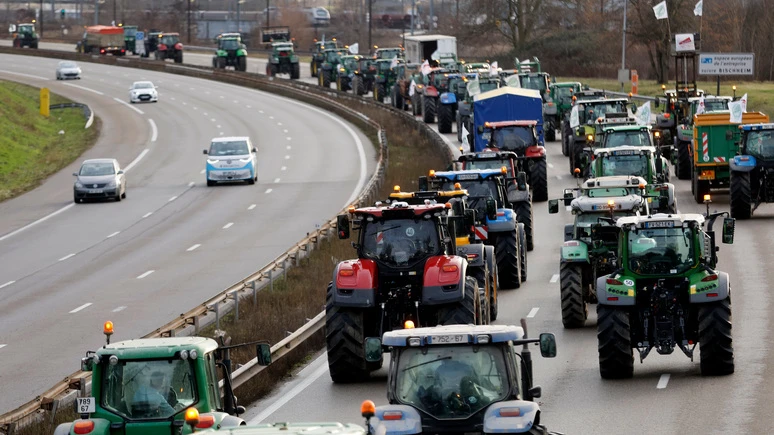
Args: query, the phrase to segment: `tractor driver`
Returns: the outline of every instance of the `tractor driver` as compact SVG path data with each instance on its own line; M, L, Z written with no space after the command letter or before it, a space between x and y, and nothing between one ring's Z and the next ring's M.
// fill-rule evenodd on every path
M151 375L148 385L142 385L134 394L132 406L132 412L134 416L138 417L167 417L173 415L176 411L173 406L178 403L174 392L168 385L167 378L163 372L159 371L154 371ZM166 395L164 393L166 386Z

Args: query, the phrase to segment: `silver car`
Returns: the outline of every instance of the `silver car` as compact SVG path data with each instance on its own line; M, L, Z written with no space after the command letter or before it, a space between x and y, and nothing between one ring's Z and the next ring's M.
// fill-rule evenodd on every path
M158 102L158 95L157 88L151 81L139 81L133 83L129 90L130 103L145 102Z
M90 159L83 162L79 171L73 174L76 178L74 185L74 202L79 203L86 199L115 199L117 202L126 197L126 181L124 171L120 169L120 165L116 159Z
M80 79L81 70L79 66L75 62L71 61L62 61L58 63L56 71L56 80L76 79Z

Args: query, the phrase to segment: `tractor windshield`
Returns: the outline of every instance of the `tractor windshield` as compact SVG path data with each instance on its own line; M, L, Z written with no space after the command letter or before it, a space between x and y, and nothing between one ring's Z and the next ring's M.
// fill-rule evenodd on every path
M728 101L724 99L720 100L706 100L705 98L704 102L705 108L705 112L718 111L728 110Z
M607 113L627 113L627 108L625 102L621 101L613 101L610 102L586 104L579 107L579 113L582 109L583 114L579 114L581 117L581 122L595 121L599 117L603 117Z
M480 81L479 84L480 92L482 93L496 89L498 89L500 86L499 80L498 82L492 81Z
M605 134L604 147L607 148L629 145L634 146L652 146L649 133L646 131L610 131Z
M137 30L136 28L124 27L124 36L129 37L135 37L136 35Z
M464 170L489 169L499 169L505 166L508 168L512 167L510 159L482 159L478 160L471 160L464 162Z
M497 202L497 208L502 208L504 205L500 196L498 187L495 182L494 177L481 180L446 181L442 186L440 190L455 190L454 183L459 183L462 189L468 191L469 197L469 206L475 210L479 216L486 216L486 199L491 198Z
M235 50L239 49L239 41L235 39L221 39L220 42L220 49L223 50Z
M573 88L571 87L556 87L555 89L555 93L557 98L571 98L573 94Z
M362 255L366 258L371 258L391 266L408 266L428 257L440 254L441 250L438 229L435 221L422 219L393 219L379 221L365 222L362 232Z
M439 419L466 418L494 403L502 400L510 393L509 377L502 348L490 345L474 346L431 346L423 348L405 348L401 353L398 364L396 379L396 394L399 402L413 407Z
M490 132L489 147L496 147L503 150L513 151L523 156L527 147L537 145L534 137L532 127L524 126L511 126L495 129ZM484 132L484 139L487 139L486 132Z
M697 260L694 253L693 232L690 228L673 227L673 221L655 221L645 223L651 228L640 228L629 231L628 238L628 252L629 266L635 273L645 275L670 275L681 274L695 265Z
M166 419L196 403L198 399L197 394L193 361L178 359L165 359L161 360L119 360L117 364L105 364L103 370L101 403L104 408L114 413L131 420L144 419Z
M595 174L597 177L622 175L623 176L639 176L647 178L649 171L649 161L647 156L639 154L631 154L629 155L605 155L598 157L601 161L601 173Z
M396 57L402 57L402 50L398 48L396 49L382 49L378 50L375 57L378 59L389 59L391 60Z
M544 91L547 89L547 85L545 77L541 75L521 75L520 77L521 87L527 89L531 89L535 90Z
M336 64L339 63L340 59L340 53L336 51L330 51L326 52L326 62L328 62L332 64Z
M179 42L179 35L163 35L161 39L161 43L166 45L169 46L173 46Z
M766 159L774 159L774 130L762 130L758 131L750 131L746 137L746 149L748 154Z
M325 41L327 42L318 43L318 50L322 51L328 49L336 49L338 44L334 41Z
M583 194L591 198L614 197L627 196L630 192L624 187L614 187L612 188L596 188L584 189Z

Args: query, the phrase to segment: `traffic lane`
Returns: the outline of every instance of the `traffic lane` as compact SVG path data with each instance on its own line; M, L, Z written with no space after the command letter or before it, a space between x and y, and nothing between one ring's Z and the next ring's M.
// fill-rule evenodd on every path
M212 61L215 54L208 54L196 52L186 52L184 55L184 62L193 65L212 67L213 66ZM261 74L266 74L266 67L268 63L268 60L264 58L248 57L247 64L247 68L246 72ZM300 62L300 74L301 78L307 78L311 77L310 64L307 62ZM281 74L279 77L289 78L289 74Z

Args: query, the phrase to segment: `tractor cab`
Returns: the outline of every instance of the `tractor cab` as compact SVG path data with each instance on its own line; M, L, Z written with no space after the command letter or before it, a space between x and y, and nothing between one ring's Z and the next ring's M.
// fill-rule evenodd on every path
M405 49L402 47L380 48L376 47L376 49L373 55L373 59L387 59L391 60L396 57L405 60Z

